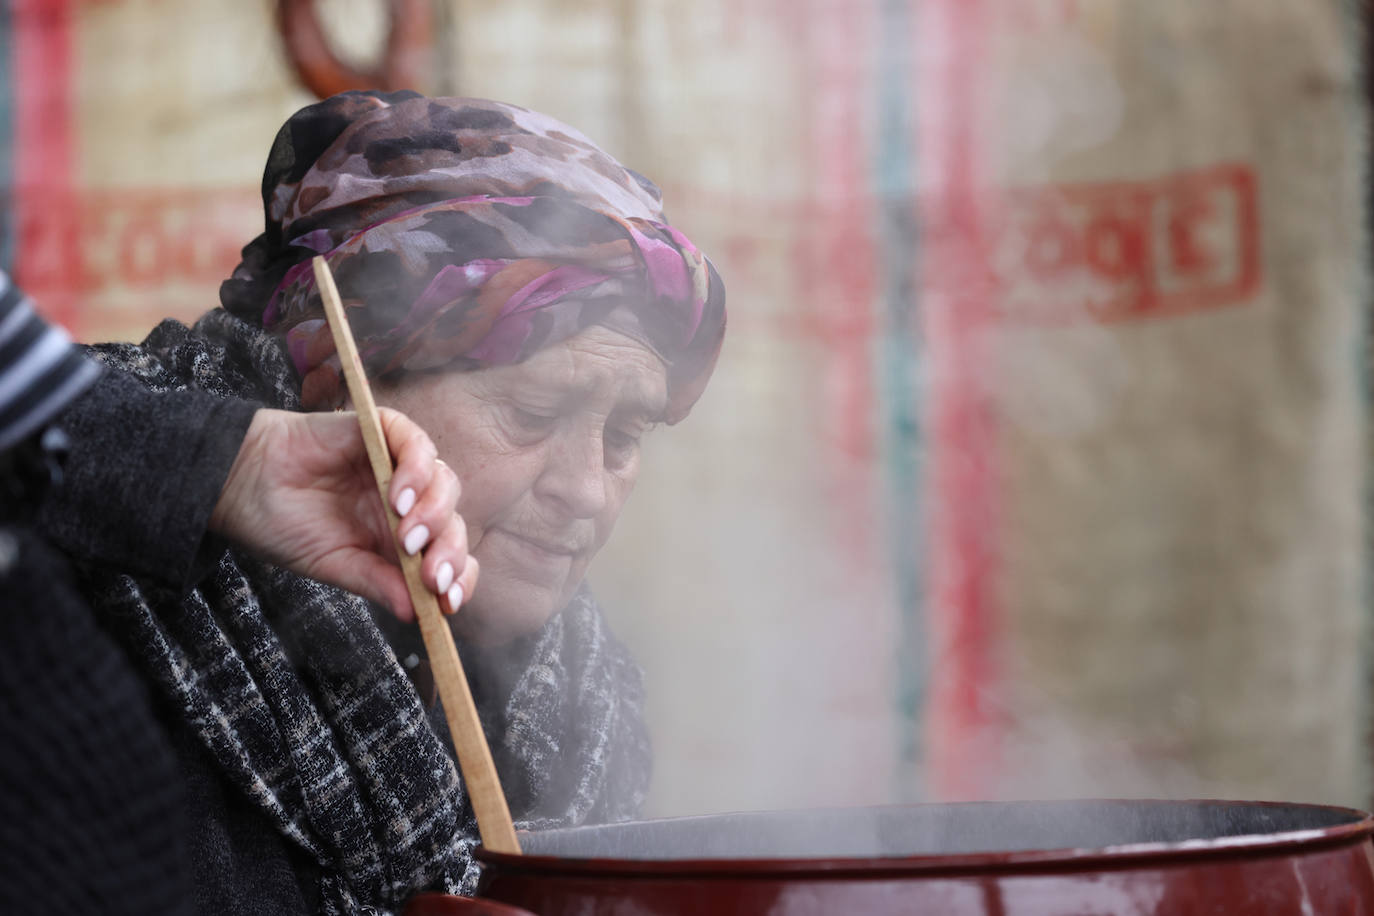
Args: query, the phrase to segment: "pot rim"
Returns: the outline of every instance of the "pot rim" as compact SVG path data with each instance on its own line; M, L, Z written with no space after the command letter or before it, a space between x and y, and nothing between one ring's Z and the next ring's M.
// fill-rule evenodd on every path
M702 877L714 874L734 877L795 875L804 872L814 878L905 874L931 877L993 871L1073 871L1129 868L1159 862L1263 857L1301 853L1366 841L1374 834L1374 815L1355 808L1320 804L1214 799L1058 799L1038 800L935 803L944 806L972 805L1104 803L1137 805L1206 805L1259 808L1269 807L1302 808L1346 815L1348 821L1325 827L1179 841L1134 843L1108 846L971 852L945 855L847 856L776 858L675 858L653 859L598 858L503 853L476 846L475 855L485 866L495 866L505 874L536 872L550 874L612 876L648 879ZM699 821L727 815L726 813L651 819L645 822ZM870 810L926 807L921 804L874 806L849 810ZM847 810L843 808L827 808L814 811ZM728 812L738 814L778 812ZM533 832L521 830L521 837Z

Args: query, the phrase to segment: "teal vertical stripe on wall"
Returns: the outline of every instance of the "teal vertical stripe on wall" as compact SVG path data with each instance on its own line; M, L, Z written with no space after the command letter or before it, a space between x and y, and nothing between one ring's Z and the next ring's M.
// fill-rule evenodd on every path
M895 603L899 615L893 725L896 732L895 788L898 799L915 800L921 795L923 749L921 745L928 666L922 591L923 524L920 491L919 359L917 336L917 248L919 243L915 201L916 169L913 152L914 104L911 51L913 0L880 0L878 48L876 159L873 178L877 190L883 326L875 341L878 403L883 415L884 496Z

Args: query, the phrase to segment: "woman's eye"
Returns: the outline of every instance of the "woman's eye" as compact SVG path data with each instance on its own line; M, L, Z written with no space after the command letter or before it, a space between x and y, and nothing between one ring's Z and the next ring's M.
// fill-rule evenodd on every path
M609 428L604 432L604 439L606 462L612 466L622 465L632 457L639 447L643 432L639 430L621 430Z
M541 413L517 407L512 407L510 413L516 425L525 431L534 432L540 432L549 429L556 419L556 415Z

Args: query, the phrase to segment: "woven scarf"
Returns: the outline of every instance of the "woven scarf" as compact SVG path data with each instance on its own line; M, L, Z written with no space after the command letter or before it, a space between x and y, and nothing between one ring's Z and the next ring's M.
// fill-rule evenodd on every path
M423 888L468 893L476 883L476 825L439 716L427 711L365 600L229 550L199 586L186 595L126 576L87 572L87 594L232 783L289 839L323 867L321 896L327 913L390 912ZM647 788L650 750L642 719L642 677L636 665L610 632L585 586L537 635L502 651L502 660L483 659L467 646L465 657L498 674L473 686L516 822L534 828L628 819L636 815ZM141 345L109 344L92 348L101 360L135 375L156 391L192 387L285 409L299 409L298 379L280 340L223 310L208 313L190 330L175 321L164 321Z
M668 370L667 423L683 419L702 392L719 354L726 323L724 287L711 264L683 233L666 222L657 186L611 157L575 129L541 113L499 102L466 98L431 98L407 92L347 92L306 107L287 120L274 141L262 182L266 230L244 250L242 262L220 290L224 308L286 337L307 409L334 407L344 401L338 361L308 259L321 253L333 271L366 367L372 377L442 367L463 369L515 363L594 324L606 325L643 344L662 358Z

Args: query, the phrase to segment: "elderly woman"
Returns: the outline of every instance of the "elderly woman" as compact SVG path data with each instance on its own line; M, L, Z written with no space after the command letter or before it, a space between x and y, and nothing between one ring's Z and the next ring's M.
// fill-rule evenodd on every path
M98 346L99 355L157 389L192 387L292 411L345 407L345 392L307 260L322 253L332 266L379 401L418 420L459 478L468 552L481 566L481 582L452 620L514 816L534 828L634 817L648 785L649 761L638 668L608 629L582 577L612 529L638 475L640 438L655 424L685 418L710 376L725 330L724 291L713 269L686 237L665 223L656 186L617 163L575 130L529 110L487 101L427 98L408 93L347 93L302 110L285 123L271 150L262 186L267 224L221 292L222 306L189 328L165 321L140 345ZM413 629L361 599L229 549L199 586L185 594L126 575L89 570L86 592L154 681L190 789L192 829L186 840L204 910L222 913L386 911L423 889L470 890L475 826ZM402 531L408 542L424 543L430 532ZM472 582L473 570L449 571L459 581Z

